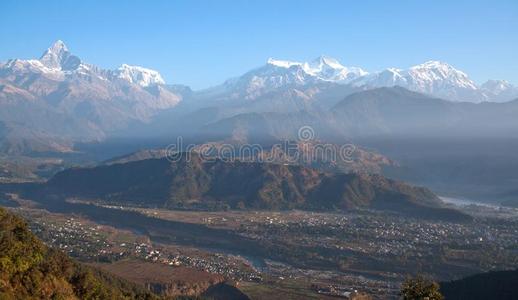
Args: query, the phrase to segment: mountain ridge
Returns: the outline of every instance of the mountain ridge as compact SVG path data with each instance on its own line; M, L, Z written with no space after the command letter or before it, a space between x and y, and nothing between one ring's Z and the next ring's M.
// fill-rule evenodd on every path
M321 81L349 85L366 89L401 86L410 90L454 101L485 102L485 101L504 102L518 96L518 88L503 80L489 80L479 86L470 79L466 73L457 69L445 62L431 60L405 69L395 68L388 68L381 71L370 73L358 67L345 67L336 59L326 56L321 56L310 62L301 62L269 58L266 64L228 81L223 84L224 89L245 90L251 94L249 97L259 93L283 86L301 86ZM212 90L219 90L218 86Z
M333 174L295 165L233 161L224 161L220 159L205 160L193 153L181 153L177 160L173 162L166 158L158 159L149 159L90 168L73 168L58 173L47 182L48 193L62 194L66 197L76 197L99 200L114 204L123 202L127 204L189 209L249 209L276 210L297 209L334 211L362 208L377 208L416 216L465 221L471 218L459 212L442 207L441 201L430 191L424 188L414 187L376 175L341 173Z
M302 62L269 58L264 65L249 71L236 78L227 80L223 85L228 88L229 84L234 84L238 78L248 81L248 91L266 87L273 88L293 84L299 85L319 81L323 81L361 86L368 88L401 86L414 91L425 93L455 101L469 101L473 102L492 101L502 102L518 96L518 88L504 80L490 80L479 85L475 84L466 73L455 68L450 64L436 60L432 60L404 69L391 67L377 72L368 72L359 67L346 67L336 59L326 55L322 55L309 62ZM120 78L131 83L136 83L142 87L161 85L166 85L165 81L157 71L137 66L122 65L116 70L103 70L95 66L83 63L79 57L72 55L63 41L58 40L37 60L28 60L12 59L0 65L1 69L37 70L50 76L64 77L60 72L68 73L76 71L86 74L99 73L92 70L101 71L97 76L106 79Z

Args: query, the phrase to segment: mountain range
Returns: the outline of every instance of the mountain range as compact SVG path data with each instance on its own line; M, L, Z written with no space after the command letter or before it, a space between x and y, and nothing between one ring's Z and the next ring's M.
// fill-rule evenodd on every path
M257 98L256 106L241 102L231 104L220 102L218 106L198 109L183 115L161 119L149 132L157 133L161 127L169 129L169 134L205 136L215 141L238 141L242 142L292 140L296 140L300 127L309 126L314 130L316 139L334 143L341 144L364 138L395 137L500 137L516 137L518 126L516 119L518 112L518 100L501 103L483 103L453 102L410 91L400 87L385 87L351 93L341 97L337 93L329 108L309 103L305 109L295 110L282 110L266 111L277 101L295 101L300 98ZM257 101L267 101L260 105Z
M139 67L124 65L115 70L105 70L90 64L85 63L79 58L71 53L62 41L57 41L38 59L23 60L19 59L12 59L0 65L0 135L2 152L33 151L56 151L65 152L73 150L73 142L102 140L112 132L125 128L133 122L147 122L157 111L173 107L181 100L181 96L168 90L158 72Z
M251 71L237 78L226 81L222 87L228 90L238 90L249 98L273 89L288 86L300 86L322 82L328 82L354 86L364 89L399 86L414 91L453 101L476 102L504 102L518 97L518 88L504 80L490 80L479 86L469 78L467 74L444 62L438 61L429 61L406 69L390 68L377 72L370 73L359 67L346 67L337 60L326 56L321 56L310 62L298 62L282 60L269 59L266 65Z
M516 127L512 117L515 105L511 100L518 97L518 89L505 81L492 80L478 86L466 74L443 62L432 61L406 69L391 68L383 71L370 73L359 67L346 67L335 59L323 55L312 62L298 62L269 59L265 65L211 88L195 91L185 86L167 84L157 71L125 64L113 70L107 70L85 62L71 52L62 41L57 41L38 59L12 59L0 65L0 153L23 154L53 152L76 152L78 144L98 142L117 137L159 137L166 139L176 135L196 135L211 136L213 140L231 139L250 142L259 137L272 140L294 139L300 126L311 125L321 138L343 141L357 136L383 134L401 134L416 128L415 122L425 122L417 126L426 130L426 134L435 134L458 126L467 132L488 134L513 132ZM388 118L388 107L402 119ZM362 101L363 97L372 97L374 92L378 100ZM421 94L405 93L399 87ZM401 99L392 99L395 92Z

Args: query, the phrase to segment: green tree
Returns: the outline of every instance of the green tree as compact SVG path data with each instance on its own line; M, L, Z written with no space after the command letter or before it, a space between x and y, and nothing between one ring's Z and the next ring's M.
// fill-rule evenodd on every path
M419 275L418 277L406 279L401 286L400 293L404 300L440 300L444 299L443 295L440 293L439 289L440 287L438 283L427 279Z

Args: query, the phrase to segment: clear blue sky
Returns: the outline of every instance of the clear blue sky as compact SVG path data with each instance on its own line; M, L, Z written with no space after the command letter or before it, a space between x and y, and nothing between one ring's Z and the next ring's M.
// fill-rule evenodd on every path
M403 68L432 59L445 61L466 72L478 83L490 78L505 79L518 84L518 0L502 1L347 1L343 0L253 1L226 0L210 1L42 1L0 0L0 62L12 58L37 58L54 40L61 39L68 45L69 49L85 61L107 68L114 68L123 63L139 65L159 70L168 83L182 83L197 88L211 86L265 63L268 57L297 60L309 60L322 54L336 57L345 65L356 65L372 71L394 66Z

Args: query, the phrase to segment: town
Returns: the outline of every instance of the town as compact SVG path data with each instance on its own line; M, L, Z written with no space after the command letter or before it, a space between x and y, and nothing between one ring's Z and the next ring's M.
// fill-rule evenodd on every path
M504 218L488 217L477 217L476 222L459 223L403 218L398 215L367 210L344 213L321 213L298 211L276 212L255 211L251 212L233 211L215 212L183 211L115 206L108 206L113 210L133 211L156 219L173 220L198 224L212 228L229 230L245 238L257 241L265 246L272 253L272 257L254 257L245 253L229 253L221 249L207 249L154 242L144 235L99 224L84 218L67 216L48 218L22 207L14 208L22 214L30 214L31 229L48 244L84 262L111 263L122 260L134 259L166 265L172 268L183 266L214 274L218 274L237 282L268 282L273 285L288 282L302 283L318 293L335 296L345 296L358 291L382 297L397 295L399 286L406 276L417 272L445 280L453 279L452 274L470 274L473 270L481 271L511 268L518 263L518 217L512 216Z

